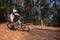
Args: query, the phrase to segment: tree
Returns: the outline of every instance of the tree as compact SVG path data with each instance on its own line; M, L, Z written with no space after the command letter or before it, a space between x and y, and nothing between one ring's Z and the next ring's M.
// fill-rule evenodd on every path
M25 15L27 21L28 19L31 23L32 19L32 16L34 7L34 3L33 0L24 0L24 4L25 12L26 17Z
M39 24L41 23L42 26L43 24L44 17L45 19L48 15L49 6L47 2L46 1L46 0L45 1L41 0L38 0L37 5L37 9L38 15L38 19L40 23Z

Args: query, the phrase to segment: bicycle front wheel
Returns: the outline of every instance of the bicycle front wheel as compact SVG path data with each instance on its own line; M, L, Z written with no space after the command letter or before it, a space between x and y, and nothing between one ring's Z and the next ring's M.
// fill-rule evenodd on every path
M22 23L21 27L23 31L25 31L29 32L30 30L31 29L27 26L29 25L23 24Z

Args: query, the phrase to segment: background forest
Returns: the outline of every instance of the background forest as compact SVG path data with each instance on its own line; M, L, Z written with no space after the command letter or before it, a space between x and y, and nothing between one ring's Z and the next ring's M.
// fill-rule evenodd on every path
M59 27L60 25L60 0L0 0L0 22L4 22L7 21L7 18L13 9L14 5L16 8L16 10L17 8L19 12L23 18L23 19L25 22L26 23L37 25L43 25L50 26L54 26L55 28L55 26Z

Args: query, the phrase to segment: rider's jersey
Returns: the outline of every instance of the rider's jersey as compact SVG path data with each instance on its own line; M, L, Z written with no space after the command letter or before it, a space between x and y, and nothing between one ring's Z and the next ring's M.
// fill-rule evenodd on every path
M20 14L16 13L12 13L11 15L10 13L9 20L10 22L14 22L15 15L16 16L20 16Z

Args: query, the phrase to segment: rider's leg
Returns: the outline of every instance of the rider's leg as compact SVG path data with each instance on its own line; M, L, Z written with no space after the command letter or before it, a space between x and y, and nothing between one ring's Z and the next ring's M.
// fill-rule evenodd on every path
M19 20L18 21L18 22L20 26L22 22Z
M17 28L18 26L18 22L14 22L14 27Z
M13 23L14 27L17 28L18 26L19 24L20 26L22 22L19 20L18 21Z

